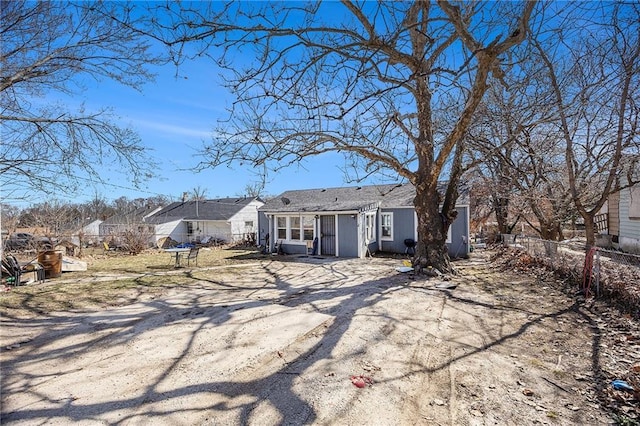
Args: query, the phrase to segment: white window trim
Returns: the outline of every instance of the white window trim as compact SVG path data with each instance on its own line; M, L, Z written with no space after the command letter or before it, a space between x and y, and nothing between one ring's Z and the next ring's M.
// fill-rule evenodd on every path
M286 241L289 240L290 236L290 231L289 220L287 216L275 216L274 224L275 226L275 232L276 240ZM285 220L285 228L280 227L278 223L278 218L284 218ZM285 229L285 237L284 239L279 236L279 230L281 229Z
M301 239L300 241L304 242L306 244L307 241L313 241L316 235L315 226L315 216L311 215L301 215L301 221L300 225ZM304 238L305 230L307 230L308 229L312 231L312 236L311 240L307 240ZM304 225L305 219L310 219L311 221L311 227L309 228L305 228Z
M380 222L379 233L381 241L393 241L394 239L394 228L393 224L394 218L393 212L381 212L380 215ZM390 236L384 236L383 233L383 217L386 215L390 216Z
M279 229L278 224L278 218L285 218L286 224L286 238L277 238L277 240L280 240L289 244L298 244L303 245L307 244L307 241L313 241L311 240L304 240L304 217L312 218L314 222L313 229L314 233L313 237L316 238L315 220L314 216L310 215L276 215L274 221L275 225L276 236ZM291 225L293 217L300 217L300 225L299 229L300 233L300 239L292 239L292 227Z
M371 244L376 242L377 241L376 234L376 213L374 212L366 213L365 214L364 223L365 239L365 243L367 244ZM367 219L370 218L370 222L372 233L370 240L368 237L369 237L367 230Z
M418 223L417 213L414 209L414 239L417 243L418 239L418 233L417 229ZM452 225L450 225L448 229L447 237L445 243L450 244L452 241Z
M640 219L640 186L636 186L629 188L629 196L628 217L631 220L635 220Z

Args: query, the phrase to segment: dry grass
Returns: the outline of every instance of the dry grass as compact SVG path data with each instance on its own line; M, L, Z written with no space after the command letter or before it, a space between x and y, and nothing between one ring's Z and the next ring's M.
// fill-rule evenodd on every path
M89 266L88 271L75 273L76 277L91 276L101 272L110 274L115 272L137 274L158 271L169 271L174 269L175 258L173 254L167 253L162 250L148 250L137 255L131 255L119 252L110 252L106 254L101 250L87 251L82 260L87 261ZM210 248L201 248L197 259L198 267L205 267L218 266L248 260L254 260L264 257L256 249Z
M41 284L32 284L15 287L0 293L0 315L7 317L23 317L60 311L74 311L100 309L110 306L124 305L159 296L172 288L191 285L199 281L190 274L192 269L206 268L256 261L267 257L252 249L214 249L204 248L199 251L197 268L192 264L190 268L174 269L174 257L160 250L150 250L134 256L123 253L113 253L105 254L102 250L86 253L82 260L88 262L88 270L81 272L64 272L61 277L50 279Z

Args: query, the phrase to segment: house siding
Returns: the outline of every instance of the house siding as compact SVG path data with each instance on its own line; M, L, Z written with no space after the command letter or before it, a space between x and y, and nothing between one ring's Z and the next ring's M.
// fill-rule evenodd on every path
M405 239L415 239L416 228L414 210L413 208L404 208L392 209L386 208L381 211L383 213L393 213L393 240L381 240L379 246L379 250L383 252L398 253L404 253L406 249L404 242Z
M269 228L269 220L267 215L263 211L258 211L258 215L257 220L258 222L257 227L258 227L257 231L258 233L257 238L258 244L265 247L268 245L267 238L267 234L271 235Z
M354 214L344 214L342 215L338 215L337 225L338 245L338 252L335 254L341 257L359 257L358 244L358 235L357 216Z
M639 201L631 198L640 195L640 191L638 191L638 185L636 187L620 191L619 208L619 234L618 245L621 250L632 253L640 254L640 219L633 218L630 209L632 202L636 203Z
M101 239L100 232L100 224L103 222L100 220L95 220L90 223L86 225L72 235L71 242L77 245L80 245L80 233L83 233L82 244L88 246L97 245Z
M618 236L620 231L620 217L619 210L620 198L620 194L621 193L617 192L610 195L608 201L608 209L609 207L608 218L609 221L608 226L609 230L609 234L613 236Z
M449 255L451 258L464 257L468 257L469 249L469 233L468 222L469 212L468 207L457 207L458 216L451 226L451 242L446 245L448 245Z
M307 254L307 249L306 245L299 243L282 243L282 249L285 254L298 254L300 255Z
M381 211L393 213L393 241L381 240L379 246L380 251L392 253L405 253L406 249L404 242L405 239L416 239L416 234L417 224L413 208L404 208L392 209L386 208ZM469 253L468 237L469 233L468 222L468 207L464 206L456 207L458 215L456 219L451 226L451 240L447 244L450 257L467 257Z
M257 233L259 229L258 208L262 206L265 203L255 200L248 204L237 213L229 220L230 226L230 241L236 242L244 240L249 234L256 234L256 240L258 237ZM246 222L253 222L252 226L249 227L245 226Z
M227 242L233 241L233 237L230 225L228 221L222 220L217 221L208 221L204 222L204 228L203 237L209 237Z
M155 225L155 242L157 246L159 240L163 238L168 237L176 241L181 241L186 234L186 225L179 220L174 221L162 223Z

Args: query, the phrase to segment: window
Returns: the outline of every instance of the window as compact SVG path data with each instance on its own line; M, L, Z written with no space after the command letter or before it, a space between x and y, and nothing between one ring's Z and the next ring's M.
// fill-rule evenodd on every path
M312 241L314 237L314 220L313 216L288 216L290 217L281 216L276 218L276 223L278 239L285 239L291 241Z
M312 241L314 237L314 218L310 216L304 216L303 218L302 216L303 235L303 239L306 241Z
M629 219L640 219L640 186L636 186L629 189Z
M393 240L393 213L381 213L381 239L386 240Z
M277 217L277 235L278 239L286 239L287 237L287 218L285 217Z
M301 230L301 219L298 215L298 217L290 217L291 236L291 240L300 240Z
M253 229L253 221L246 221L244 222L245 230L248 231L249 231Z
M375 213L367 213L365 216L365 239L368 244L376 240L375 235Z

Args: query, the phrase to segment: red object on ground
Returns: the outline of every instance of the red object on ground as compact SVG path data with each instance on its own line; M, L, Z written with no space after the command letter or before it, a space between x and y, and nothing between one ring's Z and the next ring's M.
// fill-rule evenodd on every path
M356 387L360 388L364 388L367 384L372 385L373 383L373 379L370 379L372 378L365 376L362 375L358 376L351 376L350 378L352 382Z

